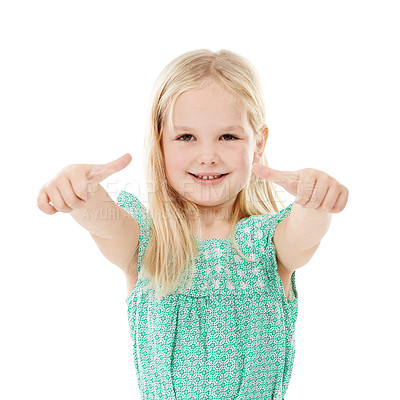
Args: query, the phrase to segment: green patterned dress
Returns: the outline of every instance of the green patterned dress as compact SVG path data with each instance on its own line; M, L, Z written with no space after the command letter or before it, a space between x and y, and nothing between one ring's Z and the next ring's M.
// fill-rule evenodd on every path
M289 300L285 296L282 283L278 273L272 237L278 222L289 216L293 203L279 212L243 218L235 226L235 238L242 253L255 261L251 262L244 259L235 250L230 239L200 239L194 235L200 246L200 255L196 260L196 268L192 287L169 295L160 301L156 299L153 288L141 290L149 281L142 276L142 261L151 231L148 211L137 197L126 191L120 191L116 203L135 218L140 227L138 281L127 301L130 334L133 342L133 354L141 400L282 400L290 381L295 353L295 324L297 317L298 299L295 281L295 271L292 275Z

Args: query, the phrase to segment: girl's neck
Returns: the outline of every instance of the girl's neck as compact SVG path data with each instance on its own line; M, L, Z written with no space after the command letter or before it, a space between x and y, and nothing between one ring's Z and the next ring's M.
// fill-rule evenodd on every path
M198 229L194 229L195 231L195 235L203 239L224 237L223 238L229 237L231 226L232 207L228 208L214 208L204 207L198 206L200 214L200 219L199 224L201 227L202 232L200 236ZM245 216L239 215L239 220Z

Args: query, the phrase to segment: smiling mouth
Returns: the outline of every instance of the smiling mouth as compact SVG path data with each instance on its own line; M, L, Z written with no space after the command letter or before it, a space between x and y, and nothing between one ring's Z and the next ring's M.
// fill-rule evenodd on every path
M190 173L189 174L197 178L198 179L207 180L211 180L220 178L228 174L223 174L211 176L205 176L197 175Z

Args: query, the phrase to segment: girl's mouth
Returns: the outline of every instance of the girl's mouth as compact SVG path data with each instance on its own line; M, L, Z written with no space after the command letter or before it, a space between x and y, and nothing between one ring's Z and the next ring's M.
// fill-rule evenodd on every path
M190 173L190 174L195 182L200 184L209 186L210 185L216 185L223 181L224 179L228 174L226 174L218 175L217 177L209 176L205 176L201 178L195 175Z

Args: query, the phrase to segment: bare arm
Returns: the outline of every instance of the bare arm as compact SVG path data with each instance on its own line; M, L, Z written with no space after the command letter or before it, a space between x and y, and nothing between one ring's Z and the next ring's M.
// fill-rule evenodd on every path
M308 168L297 171L279 171L263 165L254 160L253 171L259 176L274 182L286 189L290 194L297 196L292 208L290 216L279 223L276 227L273 239L280 264L290 272L306 264L311 258L319 246L322 239L327 232L331 222L331 213L337 213L342 211L347 203L348 195L348 189L326 173L314 169Z
M113 201L104 188L100 185L98 185L98 190L94 192L86 202L84 208L74 209L70 214L80 225L92 234L99 237L108 238L114 237L122 228L126 219L133 219L125 210L121 208Z
M119 267L125 274L130 273L136 273L131 269L134 267L132 258L138 246L140 230L137 222L128 212L117 205L111 198L103 187L99 185L99 189L87 202L87 208L73 210L70 215L83 227L90 233L101 253L111 262Z
M318 245L327 232L331 223L332 215L328 210L306 208L296 203L294 203L289 217L283 221L279 222L284 226L284 233L287 243L293 248L302 251L308 250Z
M103 165L77 164L68 166L42 187L38 196L38 207L47 214L51 215L57 212L69 213L78 223L90 233L102 253L106 258L126 272L131 264L132 257L137 248L139 237L139 226L135 219L127 212L114 203L106 191L99 183L107 177L123 168L130 163L131 157L127 154L114 161Z
M322 239L328 230L331 220L331 213L321 210L307 209L296 203L292 207L290 216L277 224L273 240L276 250L278 260L285 268L291 272L304 265L310 260L317 250Z

